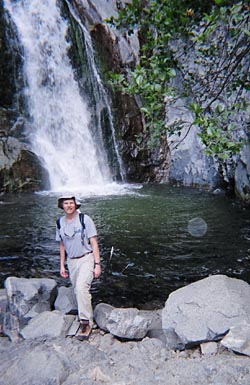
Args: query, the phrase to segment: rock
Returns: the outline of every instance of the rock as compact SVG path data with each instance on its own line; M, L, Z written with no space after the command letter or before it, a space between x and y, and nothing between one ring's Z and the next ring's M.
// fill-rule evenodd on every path
M24 327L20 332L21 336L25 339L31 339L41 337L48 337L52 338L59 337L66 337L70 328L72 324L75 320L75 316L71 315L67 315L63 314L56 310L51 312L50 311L46 311L38 315L30 320L27 326Z
M250 323L244 323L244 324L231 327L227 335L222 339L221 344L223 346L238 353L239 353L250 356Z
M209 354L216 354L218 351L218 346L216 342L206 342L208 343L203 343L200 345L201 349L201 353L204 355Z
M3 330L3 326L4 314L6 313L7 307L7 298L6 293L4 289L0 289L0 335L1 335Z
M54 304L55 310L59 310L61 313L68 314L77 314L77 304L73 288L71 287L65 287L63 286L58 289L58 294Z
M3 324L3 333L4 335L9 337L10 341L14 342L18 342L21 338L19 333L20 329L19 318L15 315L11 314L10 312L6 312L4 315Z
M26 385L30 384L35 385L59 385L63 384L68 385L84 384L89 385L99 384L99 382L92 381L93 371L97 366L103 374L112 375L111 366L105 354L99 351L87 343L78 341L74 339L67 339L58 337L47 341L46 339L26 340L18 344L13 344L9 350L7 348L0 352L0 370L3 374L0 379L0 385Z
M244 201L249 204L250 202L250 157L249 152L250 148L249 143L242 148L241 153L241 159L239 159L236 165L235 170L235 192L237 196L238 196Z
M99 385L103 384L114 385L188 385L195 385L199 384L206 385L249 385L250 381L249 364L249 358L231 353L202 356L191 352L185 357L170 353L159 340L145 338L143 341L131 342L122 342L116 341L111 347L106 346L102 352L98 346L94 346L94 340L91 339L87 342L80 342L75 339L58 338L51 339L24 340L18 344L6 343L2 337L0 343L0 385L53 385L74 385L78 384L85 385Z
M100 328L111 333L113 335L122 338L131 340L136 339L140 339L144 338L147 334L153 322L152 312L146 311L141 311L137 309L133 308L113 308L112 306L105 304L101 303L96 306L94 313L94 317L97 324Z
M176 134L170 136L168 140L171 154L171 159L169 171L169 180L173 183L182 184L188 186L200 186L208 188L213 188L218 185L219 177L216 164L204 152L205 147L198 136L199 128L194 125L190 131L190 124L193 122L194 118L187 106L188 102L184 99L178 99L177 101L166 104L166 121L167 125L171 125L176 121L184 121L183 127L180 135Z
M150 323L147 334L147 337L152 338L156 338L160 340L165 344L166 344L166 337L164 332L162 328L162 310L157 310L155 311L145 312L141 311L141 314L146 317L149 317L150 319Z
M250 323L250 304L249 300L250 294L250 286L244 281L222 275L214 275L177 290L170 295L162 312L162 324L167 340L167 344L174 349L182 349L189 346L196 345L202 342L214 341L218 340L224 336L232 326L240 325L244 322Z
M10 314L17 317L19 321L21 328L26 325L29 320L34 317L38 314L48 310L51 310L54 303L57 292L57 285L55 280L46 278L42 279L34 278L28 279L24 278L10 277L5 280L5 286L8 303L8 310Z

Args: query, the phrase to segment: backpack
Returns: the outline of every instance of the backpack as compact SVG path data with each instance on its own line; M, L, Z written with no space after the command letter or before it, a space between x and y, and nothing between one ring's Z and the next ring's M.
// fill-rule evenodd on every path
M81 233L82 243L84 242L84 234L85 226L84 219L84 215L83 213L79 213L79 217L81 225L82 225L82 229ZM61 227L60 219L62 218L58 218L56 221L56 224L59 231Z

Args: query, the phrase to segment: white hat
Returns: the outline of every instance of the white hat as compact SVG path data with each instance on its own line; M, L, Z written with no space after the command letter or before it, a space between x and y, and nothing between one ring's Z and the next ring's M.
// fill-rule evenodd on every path
M77 198L76 198L74 194L65 194L61 196L58 199L58 207L62 209L63 209L63 201L69 199L73 199L75 202L77 210L81 205L81 204Z

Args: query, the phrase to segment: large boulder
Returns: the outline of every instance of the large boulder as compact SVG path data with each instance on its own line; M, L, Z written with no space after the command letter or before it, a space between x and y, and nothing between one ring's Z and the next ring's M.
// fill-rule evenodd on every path
M78 313L77 308L77 304L76 299L73 288L71 287L65 287L63 286L58 289L58 294L54 304L55 310L59 310L61 313L68 314L76 314Z
M159 322L159 315L157 311L145 311L139 310L135 308L115 308L112 306L104 303L100 303L95 307L94 312L94 317L97 324L101 329L108 332L117 337L129 340L134 340L143 339L146 335L151 334L152 337L157 337L161 339L162 330L161 326L161 322Z
M162 326L166 336L168 345L174 349L181 349L204 342L218 340L224 336L232 326L240 325L245 322L250 324L250 285L244 281L222 275L214 275L177 290L170 294L162 313Z
M14 137L10 137L0 140L0 192L9 192L38 191L44 188L49 188L49 179L48 172L45 170L36 154L26 149L22 148L22 144ZM5 160L7 159L7 166Z
M48 337L52 338L61 337L66 337L68 334L68 332L75 319L74 315L67 315L63 314L56 310L54 311L46 311L42 313L31 319L27 326L24 327L20 332L21 336L25 339L29 339L41 337Z
M28 322L31 319L42 312L51 310L53 307L57 292L57 284L55 280L46 278L42 279L34 278L28 279L24 278L10 277L5 280L5 286L8 304L4 322L3 332L12 340L16 340L19 334L20 329L24 327Z

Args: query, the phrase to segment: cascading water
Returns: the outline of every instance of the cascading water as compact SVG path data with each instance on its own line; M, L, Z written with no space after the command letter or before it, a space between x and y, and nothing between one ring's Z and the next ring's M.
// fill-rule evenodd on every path
M91 118L86 102L82 99L68 55L69 44L66 37L68 27L67 23L62 17L55 0L29 0L15 1L5 0L5 6L15 23L24 49L25 74L27 81L26 95L29 107L30 123L30 131L28 135L33 151L43 159L45 166L49 172L52 191L82 191L86 189L94 191L112 181L107 162L106 154L98 148L90 130Z
M110 152L112 151L113 155L119 167L119 172L120 176L123 181L125 180L125 174L115 138L115 131L113 123L113 119L111 110L109 97L103 85L103 83L97 68L95 61L95 57L91 38L90 34L88 30L82 22L79 16L69 0L66 0L69 9L71 14L76 21L80 28L84 37L84 43L85 49L87 53L87 58L88 72L90 76L93 89L93 96L95 100L95 110L97 119L96 124L99 129L99 132L101 132L101 121L103 113L107 112L106 113L112 139L108 145Z

